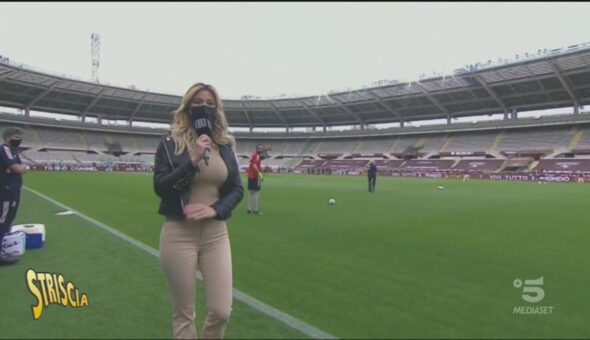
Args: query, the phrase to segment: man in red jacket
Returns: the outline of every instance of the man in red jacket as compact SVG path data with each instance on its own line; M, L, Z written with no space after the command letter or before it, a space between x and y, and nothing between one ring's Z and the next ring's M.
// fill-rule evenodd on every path
M261 144L256 145L256 151L251 155L248 171L248 189L250 194L248 204L248 209L247 214L262 215L262 212L259 211L259 196L261 188L261 184L263 177L261 165L261 161L265 155L265 147Z

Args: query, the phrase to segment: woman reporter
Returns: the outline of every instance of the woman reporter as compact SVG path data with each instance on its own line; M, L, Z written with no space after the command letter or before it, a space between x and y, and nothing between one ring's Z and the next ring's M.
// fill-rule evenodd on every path
M208 312L201 334L201 338L222 338L229 319L232 307L232 268L230 242L226 222L244 195L237 162L233 149L235 141L229 132L220 97L211 85L198 83L190 87L182 99L180 107L175 111L171 133L162 137L155 156L154 179L154 190L161 199L159 213L166 216L160 235L160 258L173 301L173 338L198 338L195 322L196 275L197 267L201 271L206 291ZM210 136L203 133L199 135L196 123L197 117L207 117L211 127Z

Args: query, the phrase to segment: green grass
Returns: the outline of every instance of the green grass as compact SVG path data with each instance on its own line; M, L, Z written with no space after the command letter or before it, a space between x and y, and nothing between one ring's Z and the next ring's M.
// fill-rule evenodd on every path
M246 216L246 196L228 223L232 245L235 288L336 336L344 338L589 338L590 328L586 318L590 314L589 265L590 215L588 211L590 186L573 184L539 185L535 183L378 178L376 194L367 193L365 177L266 176L261 195L262 216ZM56 208L27 193L17 220L24 222L44 221L48 230L47 246L42 250L30 251L19 265L0 268L1 277L16 292L8 300L14 312L0 311L2 324L13 314L31 326L28 331L11 327L1 337L169 337L170 300L157 259L73 217L53 217ZM134 174L28 173L24 184L115 228L157 249L162 217L156 214L158 200L152 189L152 176ZM89 294L91 307L77 310L51 306L38 322L26 321L34 298L24 288L24 271L29 266L38 270L62 272ZM227 338L281 338L302 336L277 322L235 302ZM534 279L544 276L545 300L536 304L526 303L512 283L516 279ZM513 306L555 306L552 315L512 315ZM71 323L81 324L85 332L71 329ZM331 196L337 200L336 207L326 204ZM440 184L447 186L445 190L435 189Z
M15 223L45 223L47 233L46 246L42 249L27 250L26 254L17 264L0 267L0 321L1 329L0 338L10 339L21 338L110 338L114 339L137 338L171 338L171 302L158 258L143 251L75 216L59 217L54 214L63 210L25 190L23 194L21 209ZM33 321L31 307L37 304L37 300L27 289L25 274L30 267L39 273L61 273L66 281L72 281L81 292L88 295L89 306L75 309L52 304L44 309L39 320ZM238 302L234 302L232 320L226 332L227 338L302 338L306 337ZM205 304L199 303L197 316L199 329L203 322L205 314ZM205 301L202 287L199 283L197 301ZM122 211L111 210L110 215L121 214ZM155 226L149 233L158 232ZM38 174L30 174L32 178Z

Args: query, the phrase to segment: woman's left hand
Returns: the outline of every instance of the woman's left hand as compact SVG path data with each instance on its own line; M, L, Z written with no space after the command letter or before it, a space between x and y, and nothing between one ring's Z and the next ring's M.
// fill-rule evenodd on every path
M205 219L212 218L216 216L216 211L211 207L204 204L199 203L189 204L189 205L185 206L184 211L185 218L190 220L197 221Z

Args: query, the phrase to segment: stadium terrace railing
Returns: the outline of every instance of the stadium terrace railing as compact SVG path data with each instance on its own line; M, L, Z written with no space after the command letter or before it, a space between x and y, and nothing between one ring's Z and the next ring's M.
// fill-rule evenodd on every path
M381 129L351 130L336 131L296 132L232 132L235 137L246 140L251 139L266 139L270 140L277 139L320 139L333 138L393 136L456 132L481 131L516 128L552 126L579 124L590 124L590 112L584 112L579 114L565 114L537 117L533 117L505 120L497 120L421 126L411 126ZM91 131L110 132L121 132L135 134L155 135L159 136L169 130L166 129L107 125L66 120L58 120L49 118L29 117L7 113L0 113L0 122L7 123L17 123L52 127L82 129Z
M303 138L318 139L331 138L393 136L400 135L413 135L435 133L479 131L495 130L507 128L541 127L546 126L553 126L590 123L590 113L581 113L577 115L565 114L539 117L523 118L512 120L500 120L433 125L423 126L418 127L408 126L401 128L373 129L361 130L351 131L353 130L318 132L259 132L237 132L233 133L236 137L244 139L276 139Z
M138 127L107 125L100 125L95 123L81 122L70 120L57 120L53 118L29 117L7 113L0 113L0 122L7 123L17 123L51 127L81 129L90 131L109 132L121 132L135 134L139 134L160 135L167 131L167 129L162 129Z

